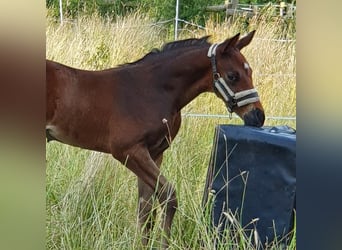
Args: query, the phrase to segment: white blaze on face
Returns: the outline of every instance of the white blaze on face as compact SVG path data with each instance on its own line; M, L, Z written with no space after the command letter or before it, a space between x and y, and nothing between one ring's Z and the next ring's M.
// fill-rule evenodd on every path
M249 65L246 61L244 64L244 68L247 70L251 67Z

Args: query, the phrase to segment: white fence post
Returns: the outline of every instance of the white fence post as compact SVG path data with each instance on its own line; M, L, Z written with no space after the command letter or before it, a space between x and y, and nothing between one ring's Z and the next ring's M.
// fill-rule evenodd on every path
M59 0L59 5L60 15L60 19L62 25L63 23L63 13L62 4L62 0Z
M179 11L179 0L176 0L176 10L175 23L174 38L174 40L177 40L178 38L178 27Z

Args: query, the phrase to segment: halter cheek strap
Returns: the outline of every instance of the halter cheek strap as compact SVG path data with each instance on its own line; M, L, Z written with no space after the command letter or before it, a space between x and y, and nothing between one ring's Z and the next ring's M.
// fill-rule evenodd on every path
M213 72L214 89L217 94L220 94L225 101L229 112L232 113L235 106L240 107L252 103L259 101L259 97L257 92L254 88L252 89L245 90L235 93L230 88L223 78L220 75L217 70L216 61L216 50L220 43L216 43L211 45L208 51L207 55L211 61Z

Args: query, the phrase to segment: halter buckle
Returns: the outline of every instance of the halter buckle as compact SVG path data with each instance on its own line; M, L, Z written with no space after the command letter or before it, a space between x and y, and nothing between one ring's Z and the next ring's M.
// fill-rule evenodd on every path
M217 72L215 73L213 73L213 77L214 81L216 81L221 77L219 73Z

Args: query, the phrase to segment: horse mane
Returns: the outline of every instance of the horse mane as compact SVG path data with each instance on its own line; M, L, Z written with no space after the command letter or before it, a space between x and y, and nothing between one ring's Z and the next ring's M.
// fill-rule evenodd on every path
M180 40L169 42L165 44L160 48L162 49L154 48L142 58L137 60L137 61L125 64L123 65L135 65L143 61L145 61L157 55L165 54L167 52L175 50L180 48L191 47L201 47L206 46L211 44L208 41L210 35L208 35L201 38L190 38L188 39Z
M207 40L211 36L205 36L201 38L192 38L181 40L170 42L163 45L161 50L159 51L162 52L163 52L185 47L194 46L202 47L204 45L210 45Z

